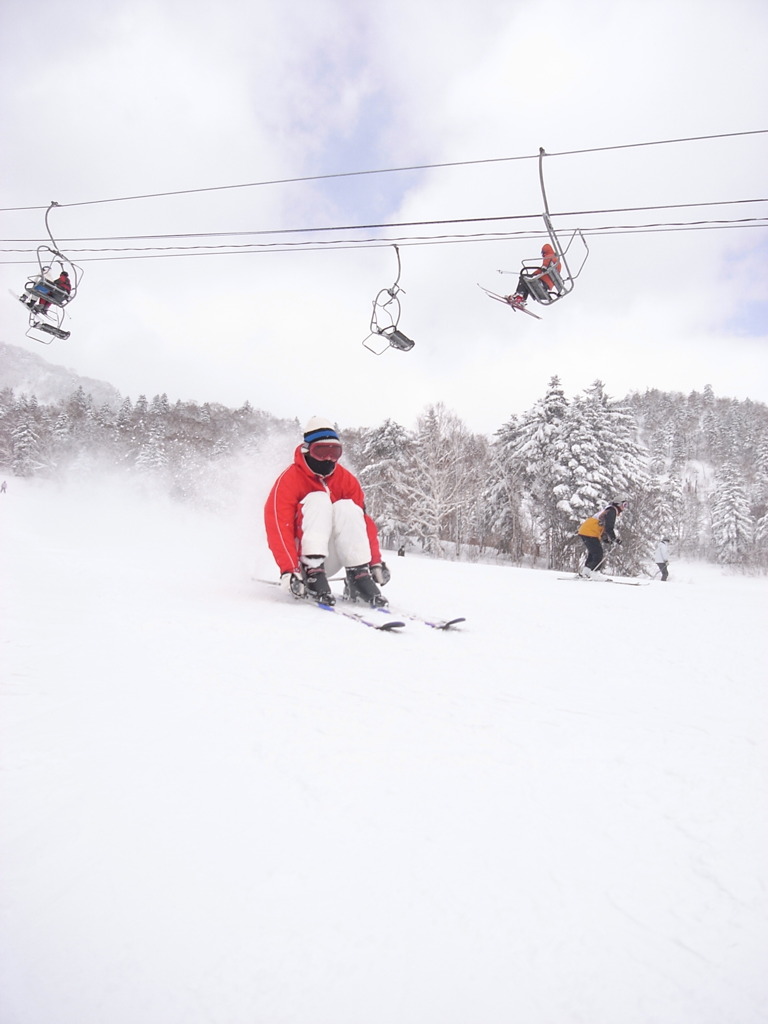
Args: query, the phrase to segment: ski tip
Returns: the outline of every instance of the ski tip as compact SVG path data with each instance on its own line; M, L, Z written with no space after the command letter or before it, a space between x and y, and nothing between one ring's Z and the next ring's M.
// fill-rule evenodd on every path
M401 628L405 628L406 623L401 621L388 621L383 623L374 625L374 628L381 631L393 631Z

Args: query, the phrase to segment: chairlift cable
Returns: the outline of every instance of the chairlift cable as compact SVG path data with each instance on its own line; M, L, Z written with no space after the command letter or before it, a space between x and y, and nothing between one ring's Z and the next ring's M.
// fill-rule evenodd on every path
M519 231L432 235L402 236L397 238L333 239L291 242L225 243L218 245L160 246L71 249L71 253L101 253L106 255L82 256L80 262L87 262L225 255L264 255L272 253L311 252L382 248L397 244L411 246L481 243L540 239L548 236L542 228ZM675 232L699 230L762 228L768 227L768 218L758 217L729 220L708 220L689 222L662 222L638 224L608 224L580 229L583 235L592 237L660 232ZM26 259L0 260L0 265L23 265L37 261ZM32 254L36 249L0 249L0 253ZM572 233L574 228L564 229Z
M341 172L252 182L150 193L58 204L63 207L86 206L211 192L274 185L302 183L350 177L480 165L536 159L534 154L468 160ZM554 157L579 155L628 149L767 134L768 129L762 129L683 138L655 140L645 142L586 148L550 153L546 155ZM0 213L30 211L46 209L43 205L0 208Z
M231 231L196 232L109 236L79 236L62 239L66 243L89 241L102 242L159 239L259 236L264 235L309 234L338 231L368 230L413 227L430 227L453 224L487 223L494 221L537 220L542 214L521 214L484 217L443 219L403 222L388 222L371 224L337 225L313 227ZM632 207L566 211L550 214L554 218L593 216L614 213L647 212L664 210L767 203L768 198L671 204ZM0 243L36 243L38 239L0 239Z

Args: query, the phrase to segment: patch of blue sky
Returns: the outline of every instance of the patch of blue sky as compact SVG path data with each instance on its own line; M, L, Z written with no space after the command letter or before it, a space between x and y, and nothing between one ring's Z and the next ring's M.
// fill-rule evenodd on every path
M768 335L768 300L751 300L747 299L739 309L736 315L730 318L727 326L740 336L760 337Z
M380 93L366 97L352 123L348 122L324 138L321 150L312 156L313 173L344 176L324 178L313 183L313 191L339 219L339 223L362 224L383 223L395 218L406 194L423 180L424 170L389 171L390 168L414 166L426 162L420 153L415 155L412 147L399 147L393 140L391 108L387 96ZM381 170L387 173L354 173Z

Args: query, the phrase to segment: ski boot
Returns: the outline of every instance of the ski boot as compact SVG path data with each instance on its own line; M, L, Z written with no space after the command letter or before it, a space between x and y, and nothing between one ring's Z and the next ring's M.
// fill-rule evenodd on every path
M346 568L346 576L344 590L344 599L353 602L361 601L368 604L372 607L387 607L388 602L381 594L379 589L370 572L369 564Z
M303 565L303 572L306 591L306 596L320 604L335 605L335 597L332 593L324 567L324 563L320 561L320 565Z

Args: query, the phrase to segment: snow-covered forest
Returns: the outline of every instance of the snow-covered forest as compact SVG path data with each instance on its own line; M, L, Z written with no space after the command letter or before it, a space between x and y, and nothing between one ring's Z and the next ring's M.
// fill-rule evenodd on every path
M362 478L369 506L388 547L416 549L437 557L499 559L513 564L565 569L573 567L581 551L573 542L576 525L608 499L629 498L632 509L622 522L623 547L613 560L614 572L638 573L661 535L670 537L677 555L755 569L768 567L768 408L761 403L716 397L711 387L687 395L649 391L615 400L599 380L579 395L567 397L557 377L551 378L541 399L529 411L511 416L491 437L471 432L457 415L439 403L426 407L412 430L389 419L377 426L338 425L345 443L345 460ZM160 489L179 501L215 508L226 504L244 458L257 458L268 442L284 435L286 452L300 436L299 425L245 405L235 410L213 403L169 402L165 394L98 406L81 385L65 399L46 403L8 387L0 392L0 472L7 476L49 478L85 474L98 467L127 471L144 486Z

